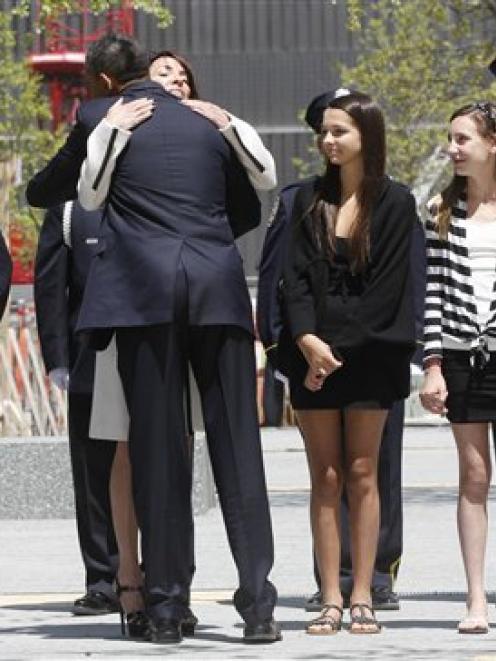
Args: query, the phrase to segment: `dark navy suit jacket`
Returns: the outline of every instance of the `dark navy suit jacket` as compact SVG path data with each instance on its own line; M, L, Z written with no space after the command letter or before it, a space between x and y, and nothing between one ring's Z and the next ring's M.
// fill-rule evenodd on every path
M263 247L259 273L257 305L257 325L259 336L265 348L269 360L273 360L276 367L277 355L276 349L283 323L279 287L289 228L292 216L295 197L300 187L311 180L307 179L289 185L281 190L273 215L270 220ZM420 344L423 335L426 280L426 256L424 230L419 220L414 225L412 233L410 257L413 285L413 293L415 317L415 327L417 340ZM414 353L413 362L421 363L421 349Z
M35 265L34 293L38 330L43 358L47 372L60 367L68 368L70 377L69 388L71 392L92 393L93 387L95 352L86 346L75 333L76 325L92 256L98 248L98 237L101 220L101 211L87 212L74 200L70 222L64 237L63 220L63 205L59 205L47 211L40 233Z
M234 152L212 123L185 106L156 83L144 81L130 85L122 95L128 100L145 96L155 99L155 109L151 118L137 127L117 163L103 217L101 241L91 266L78 324L79 330L145 325L169 322L173 320L175 280L178 269L184 267L188 285L189 323L193 325L218 324L235 324L253 333L252 311L241 260L228 220L229 213L241 210L260 221L260 202ZM42 206L73 197L81 163L86 153L86 138L116 99L99 99L82 105L77 123L64 146L47 167L32 179L26 194L31 205Z

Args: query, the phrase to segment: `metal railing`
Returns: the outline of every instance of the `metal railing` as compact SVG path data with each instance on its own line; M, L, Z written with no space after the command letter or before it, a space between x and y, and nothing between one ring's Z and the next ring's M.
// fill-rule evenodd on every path
M67 430L67 405L66 394L53 385L45 374L36 328L32 303L19 302L12 307L8 322L2 330L0 337L0 431L2 436L38 436L65 435Z
M0 330L0 435L12 437L21 436L63 436L67 434L67 394L52 384L45 373L35 321L33 302L15 301L11 308L10 314ZM436 416L429 415L421 406L418 395L422 377L422 372L418 368L412 367L412 391L405 404L405 415L407 424L442 424L443 420ZM260 424L264 424L263 391L265 357L261 344L257 340L256 345L257 369L257 399ZM284 411L282 424L289 425L294 424L294 415L289 404L287 394L283 406Z

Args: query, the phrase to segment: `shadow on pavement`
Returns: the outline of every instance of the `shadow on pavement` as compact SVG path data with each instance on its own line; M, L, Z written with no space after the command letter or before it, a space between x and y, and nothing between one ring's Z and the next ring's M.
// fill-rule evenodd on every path
M15 634L31 635L45 638L56 639L104 639L113 640L121 638L120 631L120 625L117 621L114 623L108 623L80 622L78 619L77 624L68 624L64 623L58 624L27 624L11 627L2 627L2 635Z
M304 612L304 608L308 595L285 595L283 596L279 596L277 603L277 608L301 608Z
M382 617L378 613L378 617L381 623L385 628L392 629L423 629L421 630L429 629L444 629L456 631L458 623L458 620L449 620L429 619L426 615L426 619L409 619L387 620Z
M215 626L199 626L195 633L194 639L185 637L180 645L156 645L147 641L132 639L127 639L121 636L119 623L102 623L86 622L78 620L78 624L40 625L24 625L16 627L2 628L2 635L31 635L46 640L71 640L106 641L110 643L121 641L126 644L140 646L143 652L147 650L166 650L172 653L176 652L183 654L189 649L199 652L193 641L202 641L208 644L201 647L203 653L216 649L216 644L242 645L246 647L242 639L242 631L237 635L231 636L214 632Z
M411 602L456 602L465 603L466 599L466 592L454 592L433 591L431 592L417 592L399 593L400 602L404 601ZM297 609L301 608L303 612L308 595L298 595L286 595L278 597L277 607ZM496 603L496 591L491 591L487 593L487 598L489 603ZM216 603L228 604L231 602L225 601L220 601ZM377 612L388 612L381 610Z
M403 601L438 602L465 602L467 597L466 592L442 592L435 591L431 592L425 592L399 593L400 600ZM495 602L496 598L496 592L492 591L493 592L487 592L487 598L489 602Z
M431 486L418 486L420 487L409 486L403 487L403 502L410 504L424 504L429 506L434 506L449 503L456 503L458 496L458 486L449 486L443 487L436 484ZM489 501L494 502L496 499L496 491L493 487L489 493Z
M32 611L33 610L54 612L67 613L72 613L73 602L47 602L45 601L40 603L18 604L12 603L14 604L0 606L0 610ZM77 616L81 618L86 616Z

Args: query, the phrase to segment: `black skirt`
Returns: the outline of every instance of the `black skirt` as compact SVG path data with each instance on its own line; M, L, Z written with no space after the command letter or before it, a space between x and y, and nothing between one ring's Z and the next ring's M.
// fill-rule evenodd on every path
M470 363L470 351L443 350L442 372L445 379L448 393L446 404L448 421L456 423L483 422L496 422L496 353L491 353L489 361L483 369L473 368Z
M338 349L344 365L326 378L323 387L319 391L311 392L303 384L309 366L296 346L288 373L290 385L290 397L293 408L297 410L361 408L368 409L378 408L389 409L394 402L408 396L410 388L410 349L383 343L369 343L358 348L350 349Z

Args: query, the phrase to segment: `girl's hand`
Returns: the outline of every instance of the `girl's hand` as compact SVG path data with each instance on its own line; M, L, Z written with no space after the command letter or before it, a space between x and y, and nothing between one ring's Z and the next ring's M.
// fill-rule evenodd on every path
M435 365L425 370L424 380L420 395L421 402L424 408L432 413L441 415L445 414L447 410L445 406L445 402L448 394L445 380L443 376L439 365Z
M309 372L312 372L311 379L319 378L322 381L334 371L342 366L342 362L336 359L327 343L323 341L315 335L308 333L300 336L297 340L297 344L304 356L309 366Z
M126 103L120 98L117 102L113 104L107 112L106 119L111 125L124 130L130 130L134 128L152 115L155 105L154 99L142 98Z

